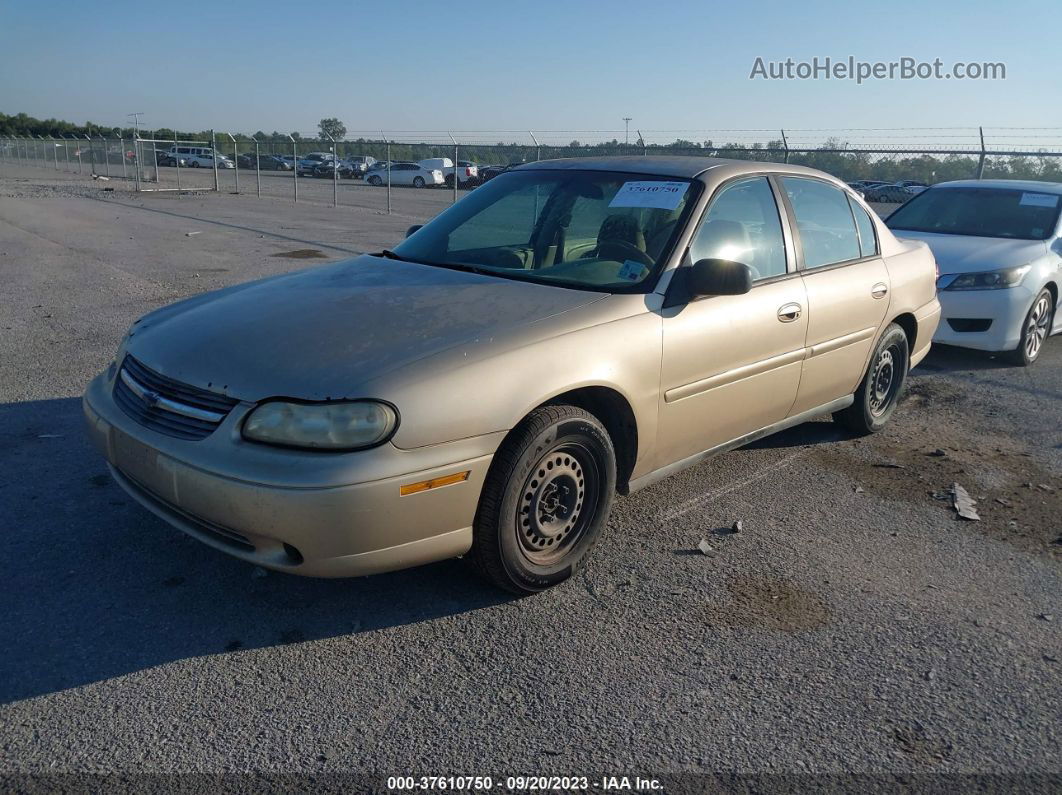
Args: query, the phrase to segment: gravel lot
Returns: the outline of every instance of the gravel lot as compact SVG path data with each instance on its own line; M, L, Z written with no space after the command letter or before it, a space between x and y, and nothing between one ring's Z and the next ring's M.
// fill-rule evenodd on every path
M118 180L107 183L5 165L0 170L0 522L3 526L0 682L0 774L55 771L142 772L238 771L365 774L507 774L823 773L827 772L1057 774L1062 770L1062 339L1054 338L1034 369L1015 369L987 356L938 347L912 375L908 397L885 433L853 440L824 419L727 454L620 501L589 566L567 585L533 598L515 601L477 582L459 561L357 580L323 581L257 572L167 527L120 492L83 434L79 397L88 379L105 367L125 329L139 314L187 295L313 264L290 254L325 261L392 244L409 224L438 212L449 197L444 191L403 191L401 213L381 216L376 205L332 207L255 196L133 194ZM958 481L978 500L983 522L965 522L933 495ZM713 556L695 551L707 537Z

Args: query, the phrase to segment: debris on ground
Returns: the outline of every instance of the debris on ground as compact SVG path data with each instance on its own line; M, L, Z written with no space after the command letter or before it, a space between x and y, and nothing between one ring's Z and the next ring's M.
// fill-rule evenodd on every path
M999 498L995 498L995 502L1005 507L1011 507L1012 503L1008 500L1004 498Z
M1058 662L1058 658L1056 656L1044 653L1042 656L1045 662Z
M980 517L975 508L976 502L960 484L954 483L952 487L952 500L953 506L959 517L972 521L980 521Z
M1053 621L1053 615L1046 613L1039 613L1037 616L1038 619L1046 621Z
M854 493L864 493L864 489L860 486L855 486L854 489Z
M900 464L892 462L882 462L872 465L876 468L895 469L904 469L905 467Z
M926 455L932 457L943 457L947 456L947 452L942 449L938 448L934 450L927 453Z
M714 551L710 544L708 543L706 539L702 539L699 543L697 549L703 554L707 556L712 556Z
M185 232L186 236L191 237L196 235L201 234L201 231L192 231L190 232Z
M743 520L736 520L733 524L731 529L733 533L740 533L743 529Z
M1038 487L1039 489L1050 493L1054 491L1054 490L1050 485L1046 484L1039 484Z

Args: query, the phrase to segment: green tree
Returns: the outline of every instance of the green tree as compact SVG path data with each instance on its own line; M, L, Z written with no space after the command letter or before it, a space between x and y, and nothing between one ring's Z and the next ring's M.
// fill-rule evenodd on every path
M342 140L346 137L347 130L346 126L337 118L325 118L319 121L318 127L323 138L331 138L337 140Z

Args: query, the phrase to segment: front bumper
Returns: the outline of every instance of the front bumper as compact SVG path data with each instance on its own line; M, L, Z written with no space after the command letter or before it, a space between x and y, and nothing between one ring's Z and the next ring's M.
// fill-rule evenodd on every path
M111 396L113 381L104 373L92 381L82 402L91 438L106 458L114 479L136 500L170 524L213 547L257 565L301 575L327 577L356 576L409 567L462 555L471 547L472 524L482 484L499 439L497 434L405 452L389 444L367 451L334 454L281 449L245 442L238 429L251 405L240 404L206 440L190 441L172 438L142 426L117 407ZM402 497L399 486L465 471L470 472L466 481Z
M1003 289L958 291L940 290L938 294L942 310L941 319L933 342L986 351L1007 351L1016 349L1020 340L1023 322L1036 293L1023 284L1016 287ZM991 321L986 329L982 330L985 321ZM957 330L969 327L976 330ZM968 321L954 323L950 321Z

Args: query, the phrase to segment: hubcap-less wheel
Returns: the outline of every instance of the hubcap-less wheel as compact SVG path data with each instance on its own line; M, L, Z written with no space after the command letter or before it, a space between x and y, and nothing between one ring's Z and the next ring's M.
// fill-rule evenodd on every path
M869 398L869 407L872 414L879 417L886 411L894 396L897 381L895 377L896 371L897 346L891 346L881 351L875 365L873 375L870 383L871 391Z
M1037 300L1029 314L1026 328L1024 345L1026 357L1030 361L1037 358L1050 331L1051 313L1050 294L1042 293Z
M422 188L426 185L424 179L420 177L415 177L412 184L416 188Z
M586 449L575 445L566 445L546 453L524 483L516 524L521 552L531 562L538 565L550 565L565 555L569 549L577 543L593 519L594 507L597 503L598 473L594 459Z

